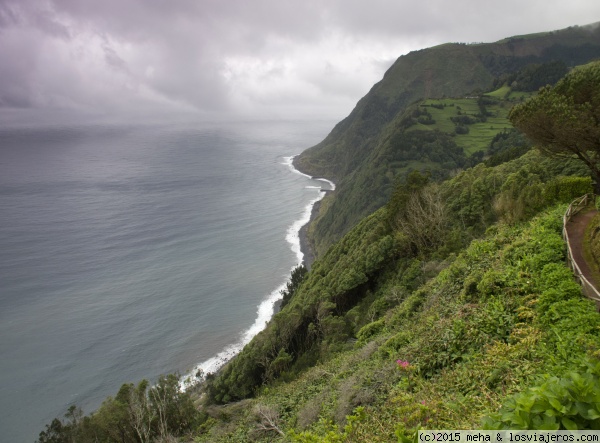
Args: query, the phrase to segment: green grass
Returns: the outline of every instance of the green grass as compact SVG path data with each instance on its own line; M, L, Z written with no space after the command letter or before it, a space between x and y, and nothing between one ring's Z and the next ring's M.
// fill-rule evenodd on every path
M494 91L485 94L486 96L498 98L502 99L508 96L508 95L512 90L509 86L505 84L500 88Z

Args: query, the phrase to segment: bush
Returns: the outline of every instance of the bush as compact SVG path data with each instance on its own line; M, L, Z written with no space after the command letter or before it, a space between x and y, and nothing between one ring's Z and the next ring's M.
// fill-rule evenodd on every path
M365 343L372 337L376 335L382 331L385 326L385 322L383 318L374 322L368 324L361 328L358 332L357 337L360 343Z
M467 134L469 133L469 129L468 126L460 124L455 126L455 133L460 135Z
M529 388L509 399L497 414L493 414L485 419L483 423L483 429L512 429L577 430L600 429L600 363L596 361L589 361L585 372L571 372L565 377L545 377L542 383L537 386Z
M546 204L563 203L569 203L574 199L588 193L592 192L592 181L590 177L560 176L548 182L544 191L544 199Z
M537 311L543 316L553 304L562 301L581 297L581 288L573 279L572 271L562 264L556 263L549 263L542 269L541 280L541 288L542 292L537 303Z

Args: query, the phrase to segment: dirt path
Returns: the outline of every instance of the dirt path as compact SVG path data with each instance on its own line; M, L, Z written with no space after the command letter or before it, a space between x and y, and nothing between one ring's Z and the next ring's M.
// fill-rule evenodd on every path
M583 242L586 228L591 220L598 212L597 210L588 210L590 211L581 212L577 214L567 223L566 228L572 250L573 258L576 262L581 270L582 274L586 277L589 282L593 284L596 288L600 287L598 282L593 275L588 264L585 259L583 253Z

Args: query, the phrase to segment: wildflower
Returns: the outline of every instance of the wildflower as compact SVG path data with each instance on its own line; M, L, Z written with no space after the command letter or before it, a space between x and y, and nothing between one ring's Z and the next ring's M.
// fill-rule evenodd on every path
M407 361L401 360L397 360L396 362L400 368L406 368L411 364Z

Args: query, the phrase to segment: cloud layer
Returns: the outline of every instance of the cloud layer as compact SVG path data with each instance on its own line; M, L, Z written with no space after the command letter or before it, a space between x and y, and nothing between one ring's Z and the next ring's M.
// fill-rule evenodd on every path
M0 108L46 108L104 112L185 111L221 115L276 117L324 116L340 118L347 114L358 99L366 93L398 56L413 50L449 41L493 41L512 35L551 30L600 20L600 3L587 1L506 1L502 3L471 0L422 0L418 2L401 0L301 0L0 0Z

